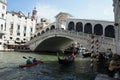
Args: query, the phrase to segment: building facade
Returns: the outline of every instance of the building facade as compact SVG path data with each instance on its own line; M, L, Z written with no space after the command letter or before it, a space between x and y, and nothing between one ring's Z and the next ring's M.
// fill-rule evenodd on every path
M1 5L0 10L0 50L13 49L17 48L21 45L25 45L23 44L30 40L31 35L34 33L35 33L35 29L36 21L37 17L36 19L37 12L35 7L32 13L35 13L30 16L30 14L29 12L27 16L25 15L20 11L16 12L14 11L7 11L7 2L4 0L0 0L0 7Z

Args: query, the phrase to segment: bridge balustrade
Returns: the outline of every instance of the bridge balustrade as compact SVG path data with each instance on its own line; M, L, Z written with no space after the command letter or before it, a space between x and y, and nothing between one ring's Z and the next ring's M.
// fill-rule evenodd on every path
M68 36L74 38L89 38L91 36L89 34L85 34L81 32L70 31L66 30L58 29L53 29L55 30L50 30L44 33L39 36L35 37L26 44L29 44L37 40L39 40L43 39L48 36L55 35L61 35Z
M54 30L50 30L44 33L39 36L34 37L31 41L30 41L25 44L29 45L41 40L41 41L47 38L48 37L50 37L61 36L70 38L74 40L76 39L78 41L83 40L87 40L88 44L91 45L91 34L87 34L82 32L78 32L66 30L58 29L52 29ZM114 46L115 44L115 39L113 38L106 37L100 36L96 36L96 34L94 40L97 40L98 38L99 42L99 46L106 44L106 45L110 45Z

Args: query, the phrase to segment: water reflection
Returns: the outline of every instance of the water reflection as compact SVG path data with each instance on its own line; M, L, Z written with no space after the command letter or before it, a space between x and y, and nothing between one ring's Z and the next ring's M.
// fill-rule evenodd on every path
M90 60L89 58L85 59L76 58L78 59L76 59L74 64L71 65L73 66L65 65L61 65L58 63L56 55L39 54L31 53L32 52L28 53L14 52L0 52L0 64L1 62L0 67L0 80L94 80L94 78L96 74L93 72L91 72L91 69L89 65L90 65ZM18 68L19 64L24 64L26 60L22 58L24 56L29 57L27 56L37 57L35 58L40 59L44 61L44 63L43 64L39 64L35 66L28 68L22 68L24 69Z

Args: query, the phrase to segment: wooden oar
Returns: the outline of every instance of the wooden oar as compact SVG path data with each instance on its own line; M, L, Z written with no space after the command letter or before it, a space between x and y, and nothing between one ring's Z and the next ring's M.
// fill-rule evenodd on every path
M24 56L23 57L24 59L28 59Z
M30 56L29 56L29 58L34 58Z

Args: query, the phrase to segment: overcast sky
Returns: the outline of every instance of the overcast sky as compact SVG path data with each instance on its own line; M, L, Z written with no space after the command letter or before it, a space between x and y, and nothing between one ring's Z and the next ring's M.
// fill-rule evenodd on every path
M41 17L47 18L53 21L54 21L55 18L54 17L60 12L66 12L74 16L75 17L82 19L91 19L102 20L106 20L113 21L114 19L113 7L112 4L113 4L112 0L7 0L7 7L8 5L7 10L10 11L21 11L25 14L27 15L28 12L33 12L31 11L35 8L33 7L36 6L38 13L39 18L43 18Z

